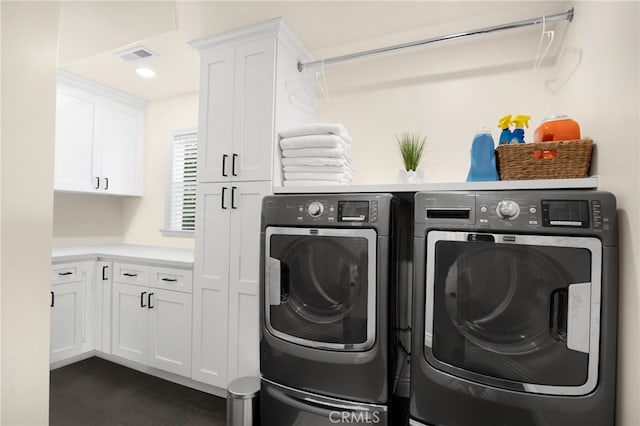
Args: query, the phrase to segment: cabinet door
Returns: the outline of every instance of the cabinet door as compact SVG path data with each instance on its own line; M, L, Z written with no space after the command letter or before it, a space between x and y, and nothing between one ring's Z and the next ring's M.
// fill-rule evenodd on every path
M200 102L199 136L200 142L198 146L198 182L209 182L227 180L231 178L231 161L232 133L234 94L234 47L226 47L204 54L201 60L201 76L200 85L201 89Z
M113 266L112 262L102 261L96 262L96 284L97 282L96 293L97 298L96 305L96 325L94 329L96 330L95 341L96 349L106 353L111 353L111 323L112 275Z
M51 301L51 329L50 352L50 362L56 362L82 353L82 335L83 283L80 281L55 285L51 287L52 296Z
M126 104L107 99L105 98L103 112L103 136L101 140L100 175L100 190L117 195L143 195L143 171L144 161L143 157L144 143L144 111Z
M99 97L84 91L63 85L59 85L57 90L56 113L55 157L54 189L68 191L96 192L97 188L97 172L93 170L94 146L100 131L101 102Z
M198 185L197 199L195 253L193 301L193 356L192 379L223 388L227 385L227 327L230 229L230 190L228 186L207 183Z
M230 247L229 300L229 321L228 382L240 376L259 376L259 306L258 302L259 286L260 238L261 205L263 197L271 193L271 182L251 182L235 184L235 203L236 209L232 209L231 216L231 231L233 236Z
M192 294L158 289L151 289L150 303L148 307L150 316L149 339L149 365L167 371L177 374L190 377L191 371L191 331L192 309Z
M148 348L148 295L152 290L145 287L114 282L112 285L113 289L112 306L112 354L143 364L147 364Z
M239 45L236 49L235 89L233 107L234 112L233 127L233 150L231 154L231 171L234 181L253 181L270 180L272 167L274 135L275 59L275 39L271 37Z

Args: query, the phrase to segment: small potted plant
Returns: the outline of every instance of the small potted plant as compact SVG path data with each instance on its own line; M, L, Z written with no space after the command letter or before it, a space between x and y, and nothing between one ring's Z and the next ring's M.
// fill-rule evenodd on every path
M400 134L400 136L396 135L396 139L401 153L404 165L404 170L401 170L398 176L398 183L422 183L424 180L422 172L418 167L423 157L426 141L426 137L422 137L418 134L405 132Z

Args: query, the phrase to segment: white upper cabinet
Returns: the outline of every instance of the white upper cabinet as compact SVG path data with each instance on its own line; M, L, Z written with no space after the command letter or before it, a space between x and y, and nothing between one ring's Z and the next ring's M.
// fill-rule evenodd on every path
M236 46L225 46L203 53L201 63L201 87L208 87L208 91L201 101L201 111L207 111L206 115L200 119L200 134L204 142L198 146L201 151L200 157L204 163L200 170L199 182L271 180L272 141L274 131L273 124L275 60L275 38L269 37L252 41Z
M80 79L67 73L59 72L58 77L56 112L56 137L54 190L80 192L143 196L144 139L145 111L146 101L136 98L86 80Z

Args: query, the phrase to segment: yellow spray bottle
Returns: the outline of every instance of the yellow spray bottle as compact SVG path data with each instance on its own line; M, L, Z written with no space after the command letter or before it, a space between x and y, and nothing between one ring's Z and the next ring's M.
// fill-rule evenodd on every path
M528 123L531 117L527 115L520 114L515 116L512 120L512 122L516 127L512 133L512 138L511 143L524 143L524 127L529 128Z
M512 133L510 129L512 115L508 114L499 119L498 126L502 131L499 140L499 145L511 143L512 137Z

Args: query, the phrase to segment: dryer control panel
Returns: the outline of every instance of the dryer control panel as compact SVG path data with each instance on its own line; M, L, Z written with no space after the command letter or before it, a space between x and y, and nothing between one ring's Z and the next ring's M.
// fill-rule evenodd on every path
M303 195L277 195L265 197L263 201L262 216L262 227L270 226L333 227L357 228L364 227L373 227L382 235L387 235L391 228L392 209L394 198L389 194L307 194Z
M570 229L577 233L593 231L609 231L614 229L616 214L615 199L610 193L584 190L543 191L519 190L517 191L463 191L419 193L416 197L416 224L423 223L432 227L470 228L519 232L541 232L562 233Z

